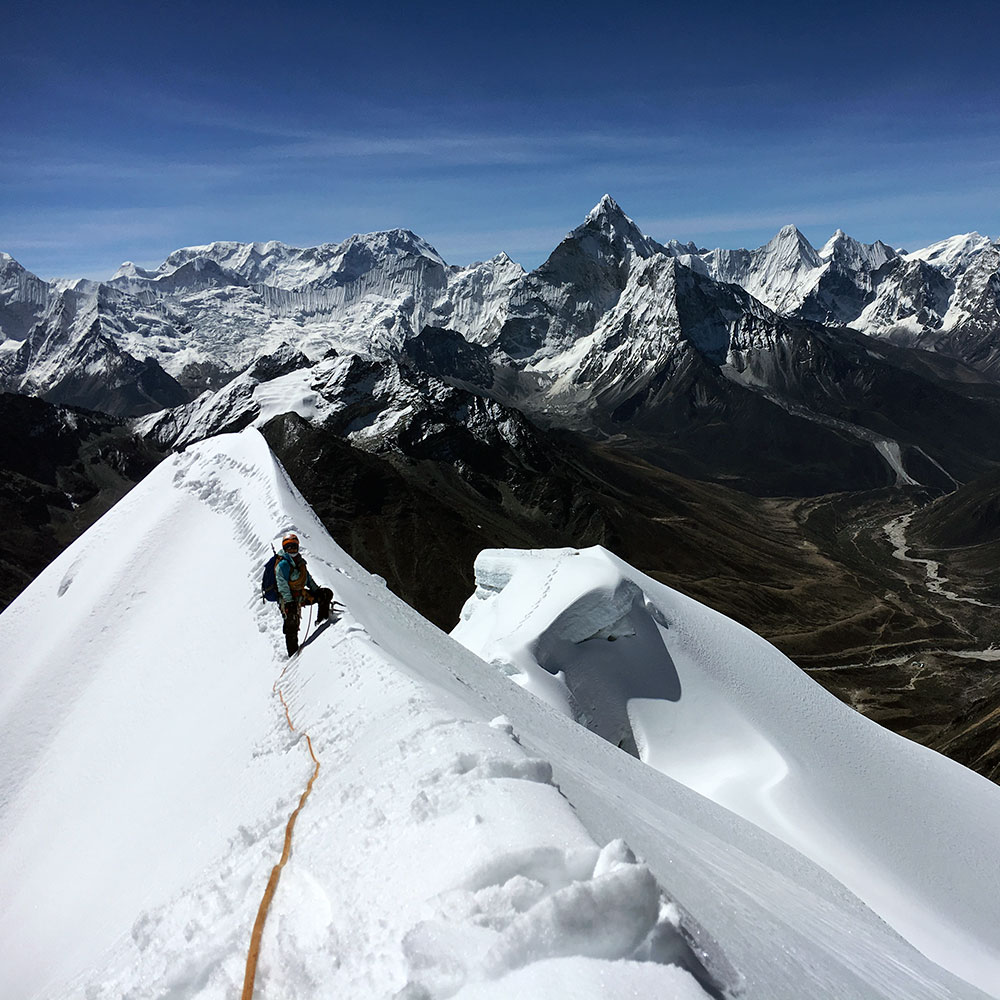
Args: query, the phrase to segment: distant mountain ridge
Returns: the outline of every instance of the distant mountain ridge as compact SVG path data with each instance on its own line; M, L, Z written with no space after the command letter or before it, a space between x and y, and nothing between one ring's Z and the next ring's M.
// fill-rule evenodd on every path
M974 233L904 255L879 242L863 245L839 230L818 252L793 225L756 250L712 250L650 239L607 194L538 268L528 274L504 254L468 267L449 266L431 245L406 229L353 236L341 243L302 249L278 243L217 243L175 251L155 270L125 264L110 281L47 285L5 256L0 263L0 328L9 336L0 352L0 388L122 415L186 409L157 421L161 442L165 426L177 426L191 440L258 415L257 385L271 380L272 359L295 355L299 369L321 364L331 353L411 366L527 414L538 422L612 436L627 431L646 458L677 471L765 493L818 493L912 482L941 486L987 471L1000 457L982 439L1000 428L990 383L1000 351L1000 249ZM410 350L426 330L449 331L467 344L443 364L440 339L433 350ZM957 450L924 417L947 410L964 427ZM927 399L920 411L906 415L903 395L916 391ZM876 338L861 350L853 334L829 332L845 325ZM943 360L901 353L890 345L934 349ZM976 368L987 377L972 403L965 397ZM773 458L759 461L759 441L768 442ZM948 357L972 367L960 378Z
M163 369L163 385L140 393L134 410L176 404L176 382L187 394L214 388L286 340L317 360L328 348L389 357L427 325L456 330L473 343L497 345L516 362L535 363L578 345L617 304L632 274L641 285L641 261L670 259L715 281L737 284L778 315L830 325L848 325L870 335L940 351L993 374L999 358L1000 244L972 232L911 253L899 253L884 243L862 244L838 230L819 251L791 224L757 250L706 250L672 240L663 245L645 235L607 194L537 270L527 273L505 254L467 267L449 266L431 245L407 229L356 235L340 243L300 249L274 241L259 243L220 242L177 250L152 271L126 262L108 282L45 283L5 254L0 255L0 330L6 338L0 369L3 388L75 403L73 384L63 385L69 367L97 364L88 352L61 350L51 335L59 327L63 341L86 339L96 322L113 353L126 354L148 370ZM657 309L656 285L650 272L647 282L648 309Z

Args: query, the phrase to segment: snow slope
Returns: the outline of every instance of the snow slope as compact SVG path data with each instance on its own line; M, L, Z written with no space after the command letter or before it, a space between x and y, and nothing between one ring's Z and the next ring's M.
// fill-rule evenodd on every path
M744 819L625 754L534 696L420 618L338 548L294 489L256 431L214 438L169 459L57 560L0 617L0 888L0 993L7 998L230 997L243 987L251 932L268 877L281 856L289 817L296 815L291 848L264 925L256 995L490 999L502 996L820 998L981 998L984 994L925 959L816 864ZM270 538L289 527L300 533L314 575L351 609L336 622L311 633L298 658L284 659L277 614L256 597L257 576ZM699 705L718 739L729 730L727 696L749 702L780 690L748 684L729 696L705 687ZM681 601L672 628L707 629L702 648L710 652L717 619ZM952 816L954 851L974 860L977 850L959 816ZM579 629L602 629L606 613L575 607ZM927 875L943 879L951 873L925 844ZM730 735L750 748L764 735L744 726ZM793 725L785 753L810 758ZM551 584L532 599L571 594Z
M477 559L477 592L467 603L454 636L485 659L502 667L541 697L619 745L631 745L643 761L785 841L830 872L925 954L984 988L1000 987L1000 902L997 898L997 844L1000 833L1000 787L951 760L890 732L843 705L764 640L743 627L645 576L601 548L520 553L487 550Z

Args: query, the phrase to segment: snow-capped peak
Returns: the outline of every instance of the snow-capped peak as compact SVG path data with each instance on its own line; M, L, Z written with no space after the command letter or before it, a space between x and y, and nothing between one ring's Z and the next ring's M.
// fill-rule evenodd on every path
M789 224L782 227L776 235L763 247L758 250L773 262L775 266L785 269L804 265L811 268L821 267L823 262L808 240L794 224Z
M13 256L5 252L0 252L0 275L14 276L26 276L29 278L41 281L16 260Z
M520 264L515 261L504 251L501 251L497 254L490 261L498 266L505 267L513 265L523 270Z
M806 238L795 225L789 224L782 227L768 243L752 251L718 249L704 256L708 272L716 280L737 283L769 307L779 312L791 311L800 304L826 265Z
M874 244L865 244L847 235L843 229L838 228L818 253L819 258L825 261L833 260L853 270L876 270L888 260L897 256L896 251L878 239Z
M906 260L921 260L931 264L949 275L968 264L970 259L988 251L995 251L998 247L990 238L975 231L954 236L913 252L906 255Z
M630 218L628 218L617 203L610 195L606 193L588 214L585 221L595 221L603 215L621 216L630 223L634 224Z
M417 255L427 257L436 263L446 267L446 262L431 244L408 229L397 228L390 230L354 235L338 246L342 248L352 245L364 245L375 251L400 255Z
M442 267L447 264L433 246L406 228L352 235L338 244L322 244L311 247L296 247L277 241L243 243L232 241L217 241L210 244L181 248L171 253L154 272L123 267L115 277L159 279L196 260L210 261L248 282L290 289L352 278L369 269L375 261L404 257L423 257Z
M569 234L569 239L583 240L597 233L601 239L601 250L593 246L594 252L606 253L610 249L624 257L635 256L647 258L664 251L660 244L643 233L636 224L621 208L610 195L605 194L586 217L584 222Z
M140 267L131 261L124 261L119 267L110 280L115 281L119 279L155 280L158 276L158 272L145 269Z

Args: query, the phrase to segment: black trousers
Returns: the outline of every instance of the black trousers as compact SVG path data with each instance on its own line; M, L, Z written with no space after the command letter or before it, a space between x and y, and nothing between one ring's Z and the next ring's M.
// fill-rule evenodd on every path
M332 589L321 587L314 590L304 589L301 596L301 603L289 611L286 606L282 606L283 621L283 630L286 640L286 646L289 656L298 650L298 635L301 618L301 606L316 604L318 608L317 623L328 618L333 597Z

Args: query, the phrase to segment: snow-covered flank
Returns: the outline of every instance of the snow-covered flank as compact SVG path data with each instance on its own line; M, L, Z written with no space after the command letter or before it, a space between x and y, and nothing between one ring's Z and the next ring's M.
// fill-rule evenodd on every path
M0 382L16 391L45 392L57 400L101 405L95 389L81 399L75 382L82 368L126 369L146 387L152 365L193 393L218 386L284 342L316 362L330 350L379 358L394 356L427 325L455 330L472 343L495 346L500 363L532 368L545 381L574 379L579 362L587 382L608 338L598 329L604 321L632 339L644 339L651 321L651 343L637 345L640 353L663 341L660 318L670 310L655 281L669 259L703 276L738 285L776 312L822 323L844 325L955 354L987 371L1000 370L1000 251L990 239L973 232L900 257L884 243L863 244L838 230L818 253L795 225L784 226L769 243L754 250L704 250L672 239L664 246L646 235L607 194L540 267L528 274L505 254L465 267L449 266L429 243L406 229L355 235L341 242L300 249L277 242L219 242L176 250L157 268L145 269L127 261L109 282L41 282L6 255L0 255L0 333L19 342L31 335L31 342L18 357L9 347L0 358ZM162 387L149 395L162 406L180 387ZM613 360L624 371L634 359Z
M258 435L252 433L170 460L56 564L3 616L2 636L12 660L3 677L2 938L9 949L2 972L5 996L68 995L83 987L89 999L127 995L231 996L241 981L254 913L271 865L280 855L286 820L307 782L313 753L321 766L270 919L260 969L261 996L386 996L408 984L411 996L449 996L467 980L493 980L540 962L589 958L598 980L610 962L655 961L667 940L702 973L677 929L680 919L649 870L619 840L599 849L558 793L549 764L522 751L509 724L427 685L368 635L353 613L321 633L287 669L279 652L274 607L260 605L253 584L271 532L293 526L306 544L313 572L356 612L379 608L381 587L336 547L284 478ZM638 979L669 996L705 997L690 974L660 965L639 969ZM201 588L191 576L203 571L228 585ZM37 631L43 604L62 625Z
M20 342L43 313L53 295L53 287L25 269L9 254L0 251L0 344L5 337Z
M525 272L505 254L467 268L449 267L430 244L406 229L352 236L341 243L300 249L277 242L243 244L224 241L175 251L153 272L124 264L111 283L138 297L165 298L183 311L192 332L187 338L197 350L184 361L201 360L206 347L211 360L237 369L284 340L316 360L331 347L379 356L394 352L405 339L430 324L450 327L474 339L494 334L503 320L510 287ZM217 276L224 291L201 289L207 272Z
M1000 902L996 889L996 847L1000 833L1000 788L943 756L890 733L840 703L765 641L739 625L635 571L603 549L522 553L487 550L476 561L477 587L452 635L562 711L572 715L617 745L633 748L642 760L791 845L832 874L927 956L985 989L1000 992Z
M718 249L705 256L709 273L715 280L740 284L744 289L777 312L790 312L799 305L818 280L826 265L806 238L794 225L786 225L765 245L753 251Z
M871 335L891 337L897 341L940 351L960 358L989 373L1000 371L1000 244L976 232L950 238L906 255L888 269L865 308L851 325Z
M127 261L109 282L48 285L28 273L7 255L0 257L0 333L21 342L33 330L32 339L16 362L0 367L0 379L19 391L58 393L65 382L81 376L81 354L93 355L98 368L104 354L127 357L136 364L156 362L169 377L199 388L215 386L286 343L315 361L332 349L378 357L395 355L405 340L430 325L454 329L471 340L483 342L494 338L505 320L512 288L525 274L505 253L465 268L448 266L430 244L406 229L356 235L338 244L299 249L279 243L217 243L175 251L157 269L145 269Z
M502 252L487 262L476 262L465 268L451 268L449 275L447 298L435 303L433 320L436 324L461 333L472 343L488 344L495 340L508 315L510 299L515 286L525 275L524 268Z
M421 619L353 561L331 540L254 431L212 439L170 459L48 568L0 618L5 667L0 676L0 942L0 994L16 998L233 997L243 985L252 928L268 875L281 856L287 822L313 777L265 923L256 996L426 999L533 997L789 1000L980 1000L985 995L925 960L816 865L754 826L627 755L551 708ZM350 609L331 625L311 632L298 658L285 660L277 614L255 594L270 537L291 527L299 533L313 574ZM576 633L608 632L606 608L595 607L590 622L578 612ZM707 691L700 705L708 721L727 704ZM524 598L542 604L563 589L552 582ZM743 728L749 751L759 738Z
M835 259L858 274L866 270L875 271L889 260L897 256L895 251L880 240L872 244L864 244L847 235L843 230L838 228L834 234L818 252L819 259L826 261Z
M997 246L991 239L976 232L957 235L905 255L904 260L921 260L933 265L949 277L954 277L956 273L966 268L971 262L985 253L995 252Z
M216 393L207 392L192 403L137 420L135 430L167 448L180 448L218 433L239 430L251 425L260 427L277 415L294 413L341 436L358 448L376 452L407 450L419 441L457 427L489 448L509 445L529 455L533 428L519 411L446 383L415 368L390 361L367 360L355 355L334 355L310 366L307 359L286 347L261 360Z

